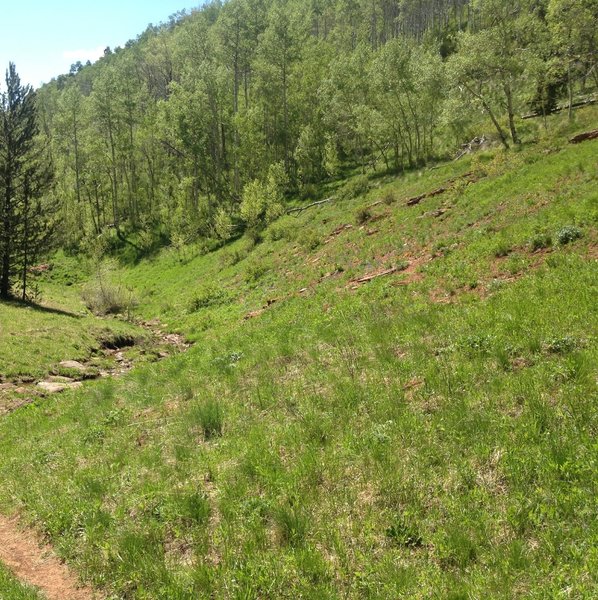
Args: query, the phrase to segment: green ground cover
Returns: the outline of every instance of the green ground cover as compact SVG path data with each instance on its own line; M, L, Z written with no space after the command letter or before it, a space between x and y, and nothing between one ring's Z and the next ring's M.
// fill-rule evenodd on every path
M138 295L138 316L159 319L196 342L190 351L159 363L145 365L119 380L102 381L45 403L42 399L0 420L0 510L18 512L45 532L58 551L83 578L119 598L581 598L592 598L598 590L596 440L598 421L598 141L572 146L565 142L574 129L563 125L558 135L540 136L517 152L488 151L432 170L393 179L372 179L370 191L283 218L270 226L257 246L244 237L215 252L164 253L118 274ZM408 208L405 200L442 187L450 189ZM578 131L596 122L597 111L590 109L579 115ZM392 269L397 271L360 285L356 279Z
M15 580L11 573L0 564L0 600L40 600L41 596L33 589Z

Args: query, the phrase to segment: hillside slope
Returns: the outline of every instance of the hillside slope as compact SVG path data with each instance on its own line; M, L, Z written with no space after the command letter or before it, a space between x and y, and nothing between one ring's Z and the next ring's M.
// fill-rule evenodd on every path
M119 274L138 293L140 317L159 319L196 343L187 353L133 371L122 379L88 384L82 390L31 405L0 420L0 508L38 527L85 580L118 598L502 598L591 597L597 592L596 447L598 383L598 140L570 146L567 136L596 124L598 112L588 109L574 128L561 127L561 137L544 137L514 153L492 150L402 178L371 180L368 192L358 176L326 194L336 200L284 217L270 226L257 246L243 238L218 251L184 257L170 251Z

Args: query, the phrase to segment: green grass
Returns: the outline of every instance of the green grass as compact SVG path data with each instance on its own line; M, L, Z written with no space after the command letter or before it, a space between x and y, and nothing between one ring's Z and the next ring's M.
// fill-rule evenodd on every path
M11 573L0 564L0 600L41 600L42 597L32 588L24 585L15 580Z
M79 392L25 407L0 421L0 510L18 512L42 530L84 579L121 598L592 598L598 589L596 444L598 385L597 141L570 147L563 138L547 137L507 155L497 150L396 179L379 179L368 195L340 200L276 222L256 247L243 238L220 250L184 260L170 251L121 273L124 282L137 290L140 316L159 318L197 342L188 353L137 369L121 380L98 382ZM407 208L403 201L471 171L477 179ZM352 279L395 266L401 270L353 289ZM593 108L580 114L578 128L589 128L598 113ZM564 228L582 233L562 244Z
M42 377L55 367L61 360L85 360L93 350L99 348L102 341L118 335L142 335L139 329L129 324L112 319L101 320L89 315L64 312L58 309L3 303L0 308L0 373L8 378L19 377Z

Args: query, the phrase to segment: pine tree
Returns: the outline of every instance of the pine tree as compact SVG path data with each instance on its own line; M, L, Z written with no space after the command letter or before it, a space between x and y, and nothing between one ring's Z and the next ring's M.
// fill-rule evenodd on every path
M51 229L49 219L51 214L50 205L43 197L50 187L52 177L50 164L43 149L37 144L38 128L36 117L36 95L31 86L22 86L14 64L10 63L6 75L6 90L0 97L0 299L10 298L15 277L19 275L22 285L22 298L26 299L27 275L29 266L48 242Z

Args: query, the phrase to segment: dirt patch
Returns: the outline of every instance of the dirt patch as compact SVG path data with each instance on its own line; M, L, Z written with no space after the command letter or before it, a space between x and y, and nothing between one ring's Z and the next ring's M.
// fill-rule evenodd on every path
M63 563L57 557L49 546L41 544L33 532L22 529L15 518L10 519L0 516L0 559L18 579L41 590L49 600L87 600L94 599L99 600L102 596L88 587L81 586L77 579Z

